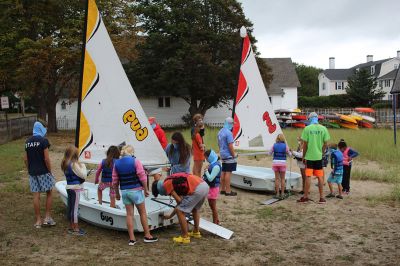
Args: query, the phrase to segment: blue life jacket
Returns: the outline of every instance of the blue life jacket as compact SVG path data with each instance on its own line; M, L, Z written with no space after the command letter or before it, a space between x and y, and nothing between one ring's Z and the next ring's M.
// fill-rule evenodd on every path
M333 174L339 174L343 173L343 161L344 157L341 151L337 150L332 150L331 157L331 167L335 169L335 173Z
M115 162L115 159L113 159L111 166L112 167L107 167L106 165L106 161L104 158L102 161L102 176L101 181L104 183L108 183L112 182L112 174L113 166Z
M221 169L221 163L220 165L219 161L217 161L209 165L208 170L209 173L211 173L214 166L218 166L219 168L219 172L217 176L210 182L205 175L204 178L203 178L207 184L208 184L210 188L213 187L219 187L220 183Z
M280 142L276 143L275 143L273 147L274 150L273 155L273 160L286 160L286 143Z
M120 189L123 190L132 189L142 187L142 185L136 172L135 159L135 158L130 156L126 156L119 159L114 162L114 166L119 178Z
M83 179L78 176L74 173L72 169L71 164L69 164L65 172L64 173L66 177L67 185L77 185L81 184Z

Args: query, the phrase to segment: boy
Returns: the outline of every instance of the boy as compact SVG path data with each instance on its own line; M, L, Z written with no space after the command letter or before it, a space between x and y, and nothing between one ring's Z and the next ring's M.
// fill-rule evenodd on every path
M341 151L337 150L337 146L336 144L332 144L330 145L331 153L331 165L332 171L328 179L328 183L330 191L330 193L325 197L330 198L334 198L335 194L333 192L333 183L336 183L338 186L338 190L339 194L335 196L337 197L335 198L343 199L342 194L342 185L341 185L343 177L343 155Z

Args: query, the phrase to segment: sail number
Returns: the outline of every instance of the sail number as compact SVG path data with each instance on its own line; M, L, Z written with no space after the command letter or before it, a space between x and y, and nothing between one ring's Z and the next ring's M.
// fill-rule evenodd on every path
M276 130L277 126L276 124L272 122L269 112L265 111L267 112L264 112L263 117L263 122L264 120L268 129L268 131L271 135Z
M145 127L142 128L142 127L138 119L134 110L130 109L131 110L126 111L123 116L123 121L125 124L130 123L130 126L131 130L135 132L136 139L139 141L143 141L148 135L148 129Z

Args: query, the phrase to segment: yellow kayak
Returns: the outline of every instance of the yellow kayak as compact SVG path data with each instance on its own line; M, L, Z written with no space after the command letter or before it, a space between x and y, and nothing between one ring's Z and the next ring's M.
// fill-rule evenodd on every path
M345 128L358 130L359 129L357 124L348 123L344 122L340 122L342 123L339 123L341 127Z
M355 124L357 127L357 120L347 115L337 114L336 115L340 117L340 119L346 122Z
M350 115L348 116L354 119L358 122L358 121L362 121L363 119L363 117L357 114L353 113Z

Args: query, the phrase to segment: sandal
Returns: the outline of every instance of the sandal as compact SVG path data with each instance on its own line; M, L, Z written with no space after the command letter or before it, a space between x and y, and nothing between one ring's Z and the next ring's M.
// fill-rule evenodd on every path
M56 222L51 218L46 218L43 223L43 225L52 226L56 225Z
M232 191L229 193L225 192L225 196L237 196L237 193L233 191Z
M34 228L39 229L41 228L42 224L34 224Z

